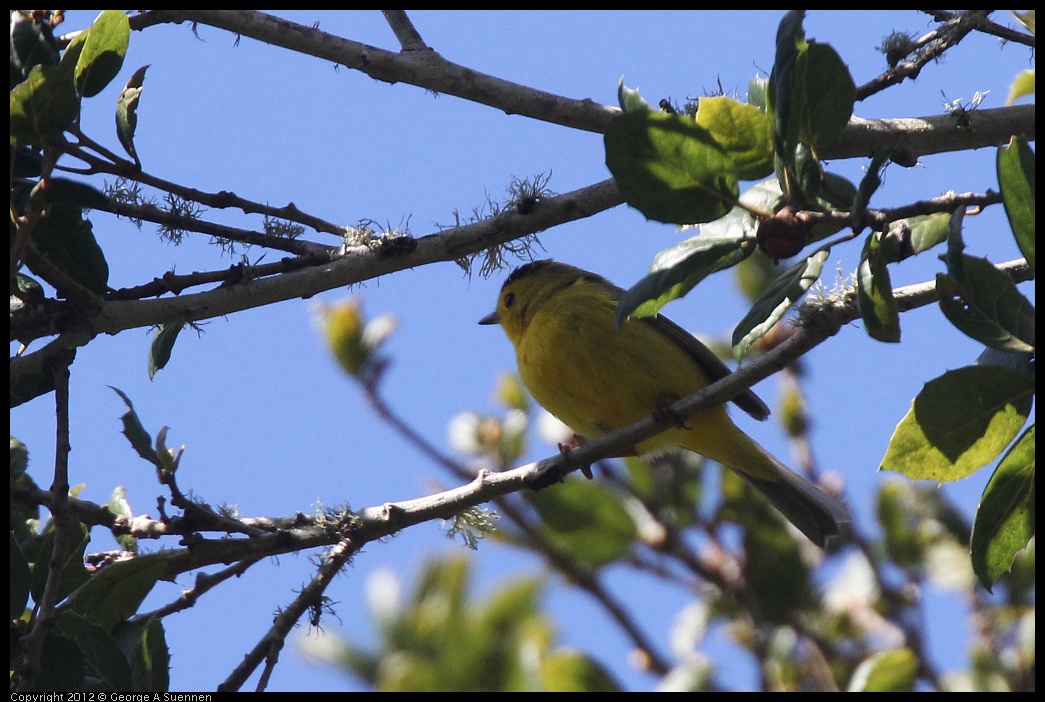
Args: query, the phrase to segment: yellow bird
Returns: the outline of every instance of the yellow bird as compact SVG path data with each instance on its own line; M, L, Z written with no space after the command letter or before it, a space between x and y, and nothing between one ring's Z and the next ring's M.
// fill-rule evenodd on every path
M600 276L563 263L545 260L524 264L509 275L500 292L496 311L480 320L479 324L500 324L515 348L520 377L537 402L580 435L593 439L639 421L670 402L695 393L731 372L709 349L676 324L662 316L627 319L619 329L614 315L622 290ZM850 521L845 507L779 461L733 424L723 404L689 417L683 426L656 435L635 448L642 455L678 445L728 466L762 494L807 537L823 549L836 545ZM760 421L770 415L767 406L750 390L734 398L733 402Z

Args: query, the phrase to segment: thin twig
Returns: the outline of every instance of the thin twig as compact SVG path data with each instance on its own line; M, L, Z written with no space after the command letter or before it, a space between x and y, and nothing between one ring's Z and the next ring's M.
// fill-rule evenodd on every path
M957 14L932 31L912 43L913 59L901 63L857 89L856 100L862 100L892 85L898 84L907 79L917 78L924 66L937 59L947 50L961 41L965 36L985 23L986 17L991 11L977 10L969 10Z
M173 194L184 199L217 209L236 208L248 214L255 213L298 223L320 232L342 236L345 228L300 211L292 202L282 207L276 207L246 199L228 191L212 193L180 185L143 171L134 162L113 156L114 160L101 158L86 150L82 145L70 144L65 147L66 153L88 164L91 169L75 169L63 166L62 170L86 174L105 173L130 179Z
M1035 35L996 23L992 21L986 20L975 28L976 31L996 36L1006 41L1027 46L1032 48L1036 46ZM929 13L937 22L946 22L955 18L959 13L946 10L922 10L922 12Z
M262 662L269 661L271 665L282 648L286 638L300 619L310 611L314 613L312 621L317 621L319 612L323 611L325 600L324 593L336 576L358 550L361 544L357 544L351 539L343 539L327 554L316 575L287 608L276 617L272 626L223 682L218 686L218 691L238 691L253 672Z

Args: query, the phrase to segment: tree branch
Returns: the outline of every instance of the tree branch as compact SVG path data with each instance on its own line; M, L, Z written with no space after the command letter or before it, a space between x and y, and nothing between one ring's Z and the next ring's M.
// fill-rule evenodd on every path
M509 114L519 114L583 130L601 132L619 110L601 105L589 99L573 100L484 74L446 60L433 50L392 52L350 40L261 12L244 10L177 10L173 11L149 11L131 18L131 28L140 29L154 24L190 22L209 25L303 54L323 59L358 70L375 79L390 83L404 82L436 92L453 95L495 107Z
M567 194L542 199L528 215L507 211L486 220L449 229L417 239L416 251L406 256L389 255L362 245L348 249L340 256L326 263L204 292L154 300L118 300L103 302L97 314L70 316L67 308L57 312L51 310L38 314L27 313L11 321L11 336L24 342L65 331L75 331L93 335L100 333L114 334L129 329L165 323L186 323L215 317L294 298L307 298L326 290L353 285L380 276L429 263L450 261L571 221L587 217L623 202L614 182L610 179Z
M885 73L857 89L856 100L862 100L892 85L897 84L908 78L916 79L925 65L940 58L945 51L958 43L969 33L987 23L987 15L991 11L977 10L970 10L957 13L942 21L941 25L922 37L911 42L909 54L915 54L911 60L901 62Z
M375 79L390 83L403 82L436 92L449 94L514 114L582 130L602 133L611 119L621 113L619 108L598 104L589 99L574 100L490 76L446 60L434 51L391 52L347 39L260 12L244 10L154 10L131 18L132 28L139 29L161 23L179 23L187 21L209 25L356 69ZM1035 139L1034 105L967 112L975 121L966 129L945 115L896 120L867 120L855 117L833 146L820 150L818 155L824 159L868 157L878 148L903 148L914 156L950 151L960 151L1005 143L1013 134Z
M57 621L55 612L63 575L71 552L76 545L72 540L73 514L69 507L69 480L68 473L70 445L69 436L69 367L75 355L70 351L65 351L52 359L53 363L50 369L55 378L56 450L54 477L50 492L51 499L47 506L54 519L54 533L50 553L40 554L48 559L45 585L27 634L19 639L18 644L22 655L11 681L12 690L25 691L32 690L40 670L45 640ZM37 567L44 567L38 560Z
M411 51L429 49L404 11L400 10L381 10L400 43L403 51Z

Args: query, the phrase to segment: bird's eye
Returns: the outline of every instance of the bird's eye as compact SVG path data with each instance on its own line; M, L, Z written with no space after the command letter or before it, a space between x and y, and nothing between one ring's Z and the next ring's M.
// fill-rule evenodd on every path
M504 305L506 309L510 309L515 302L516 296L514 292L510 292L505 295L504 301Z

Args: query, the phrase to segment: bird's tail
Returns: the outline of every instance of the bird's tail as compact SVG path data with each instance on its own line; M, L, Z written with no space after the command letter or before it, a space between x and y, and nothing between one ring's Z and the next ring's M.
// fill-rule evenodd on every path
M826 550L832 550L838 546L849 532L851 520L848 510L841 502L824 492L809 481L789 468L752 440L739 429L734 427L738 435L735 440L724 443L730 447L728 456L708 456L733 470L760 493L796 527L814 543Z

